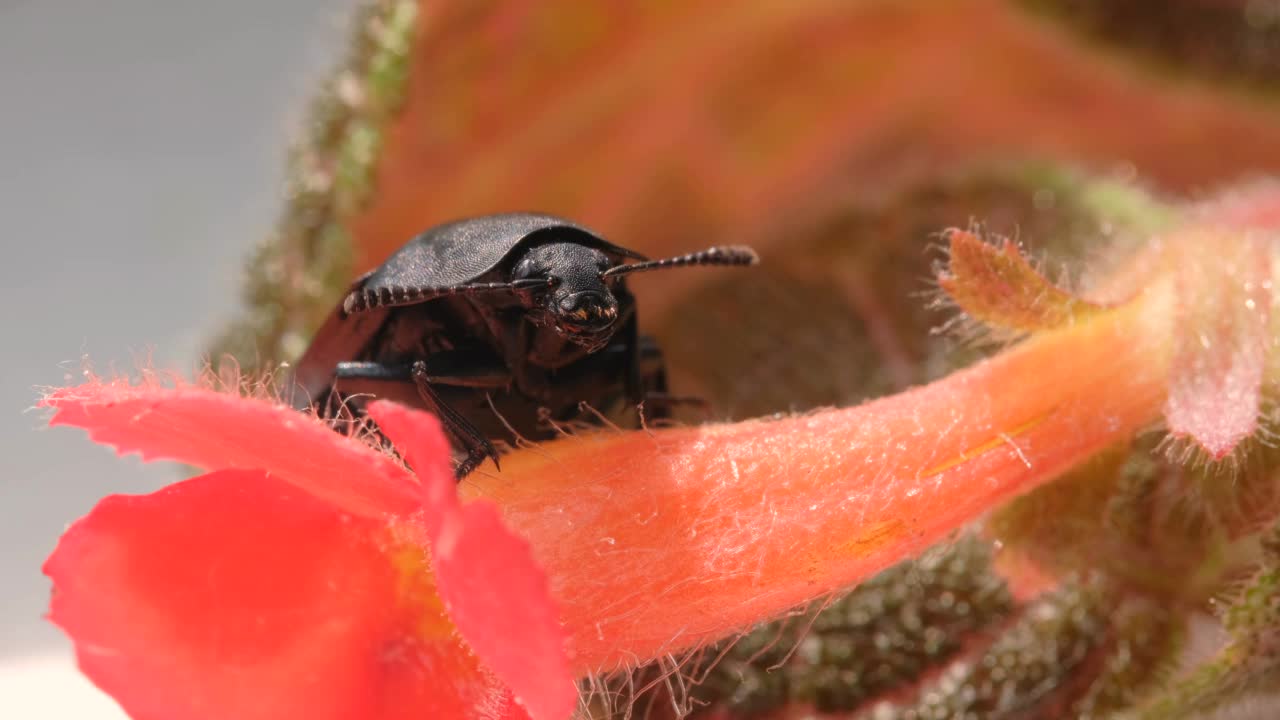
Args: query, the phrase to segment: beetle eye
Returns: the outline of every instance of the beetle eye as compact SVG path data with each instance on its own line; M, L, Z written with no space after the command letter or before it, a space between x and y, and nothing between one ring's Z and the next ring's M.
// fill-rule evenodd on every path
M527 301L537 305L543 304L553 288L559 284L559 279L550 276L545 272L535 274L531 277L518 278L513 280L512 285L513 289Z
M520 262L513 268L512 275L512 280L527 280L534 279L538 273L539 268L536 263L529 259L525 259Z

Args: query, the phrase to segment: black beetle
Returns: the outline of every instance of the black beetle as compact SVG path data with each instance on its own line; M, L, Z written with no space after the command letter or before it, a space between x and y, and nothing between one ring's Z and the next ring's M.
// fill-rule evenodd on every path
M718 247L654 262L633 251L612 244L580 225L547 214L512 213L471 218L435 227L412 239L379 267L356 280L297 363L290 383L302 392L294 404L334 419L345 411L359 416L366 397L386 397L434 411L465 456L456 470L461 479L488 457L499 460L491 439L517 434L531 439L554 436L557 422L593 418L581 414L585 404L597 409L622 400L630 405L667 400L665 370L660 352L650 339L639 335L634 299L625 286L625 274L687 265L751 265L759 260L752 249L740 246ZM665 417L663 409L650 406L650 417Z

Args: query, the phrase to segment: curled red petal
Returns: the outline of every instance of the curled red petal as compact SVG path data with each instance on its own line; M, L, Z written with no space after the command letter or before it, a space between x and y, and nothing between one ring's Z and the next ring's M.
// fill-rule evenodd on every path
M558 611L549 592L547 577L535 561L528 543L506 528L496 507L486 500L460 504L453 475L443 460L448 450L436 417L380 400L370 405L369 413L415 469L428 499L423 517L432 545L432 559L439 589L455 625L477 655L506 683L535 720L569 717L577 701L577 691L570 670Z
M81 669L135 717L143 720L310 719L522 718L526 716L459 641L434 590L421 547L398 542L385 523L348 514L260 471L222 471L173 485L150 496L110 496L67 532L44 568L55 584L50 617L74 639Z
M261 468L353 513L368 516L412 514L421 506L420 487L402 467L367 445L335 433L316 418L275 403L194 386L165 387L155 384L132 385L123 381L106 383L94 380L78 386L53 390L40 403L56 410L49 424L83 427L95 441L113 446L122 454L137 451L145 460L173 459L206 469Z

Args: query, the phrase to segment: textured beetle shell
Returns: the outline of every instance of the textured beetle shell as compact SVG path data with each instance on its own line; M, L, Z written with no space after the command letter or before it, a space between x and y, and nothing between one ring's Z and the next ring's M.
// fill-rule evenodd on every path
M525 213L508 213L460 220L432 228L414 238L389 257L384 264L370 273L359 287L365 290L391 289L408 287L421 289L450 287L470 283L495 268L515 250L535 235L540 235L545 231L560 231L570 239L621 257L643 259L639 254L606 241L590 230L565 219L549 215Z
M459 220L429 229L409 241L383 264L355 281L348 291L405 288L439 288L467 284L494 269L527 241L545 232L558 232L577 242L618 256L643 260L644 256L608 242L584 227L565 219L545 214L507 213ZM348 315L339 303L316 333L310 346L297 361L285 385L291 403L300 409L309 407L329 393L338 363L358 357L386 322L392 308L375 308Z

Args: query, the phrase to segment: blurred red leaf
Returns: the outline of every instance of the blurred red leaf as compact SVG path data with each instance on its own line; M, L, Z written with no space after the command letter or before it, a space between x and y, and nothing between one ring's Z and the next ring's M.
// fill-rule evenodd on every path
M603 4L581 0L446 4L421 1L401 111L384 133L372 201L350 222L360 270L369 268L422 229L459 216L516 209L541 209L581 220L620 243L658 256L705 246L708 238L763 246L788 239L794 219L853 194L879 197L897 181L997 156L1047 158L1104 170L1131 165L1143 179L1165 189L1187 190L1280 166L1280 127L1274 107L1214 87L1157 80L1007 0L951 0L927 3L861 2ZM663 292L645 293L647 317L657 317L699 273L637 282L662 282Z

